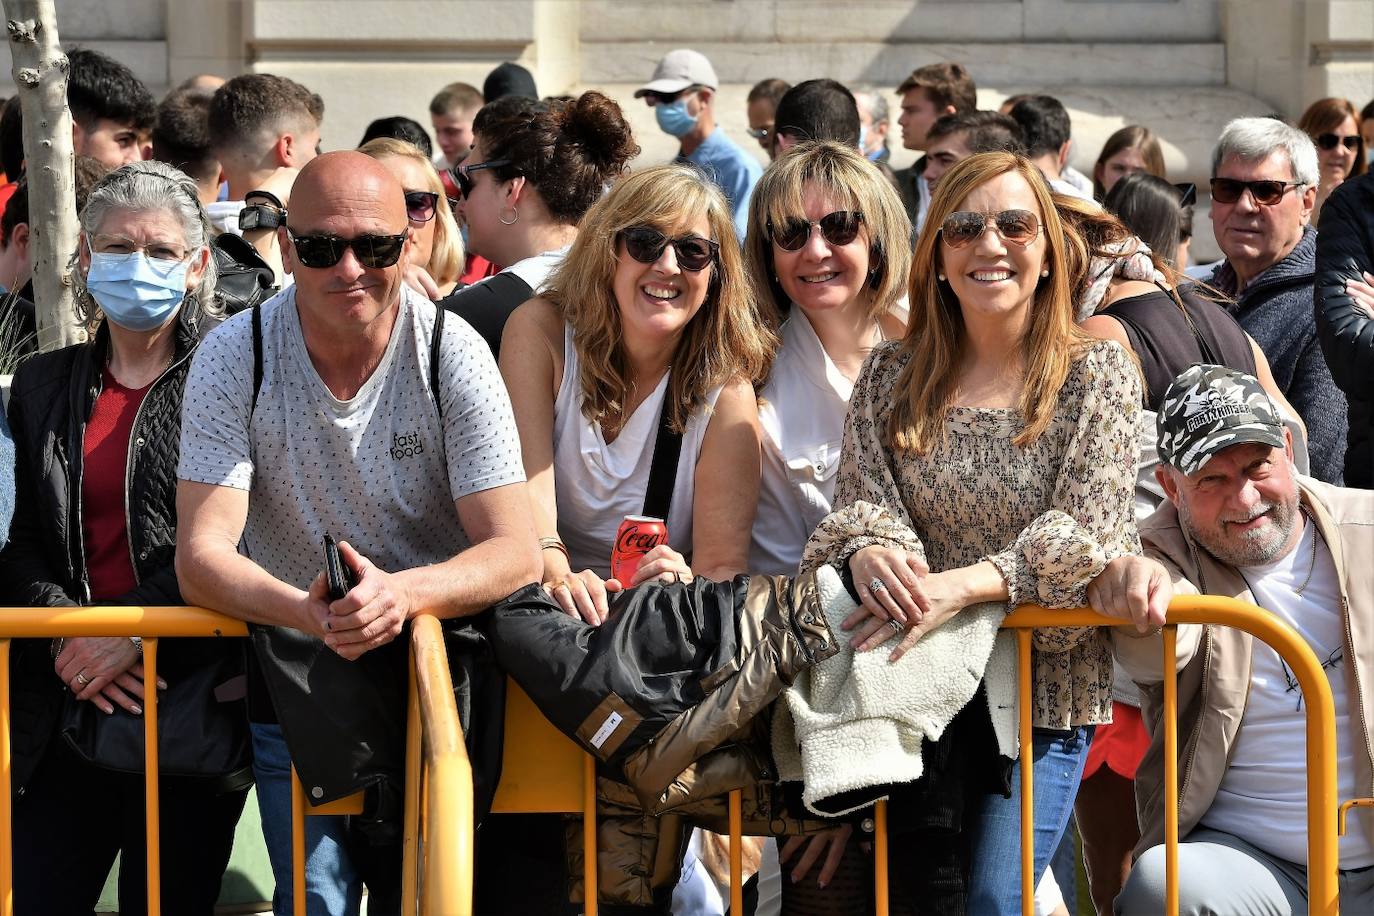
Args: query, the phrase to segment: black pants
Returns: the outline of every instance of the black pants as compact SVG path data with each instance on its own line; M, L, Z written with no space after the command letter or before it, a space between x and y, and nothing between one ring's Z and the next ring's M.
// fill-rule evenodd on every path
M59 736L54 737L34 776L14 803L14 899L16 916L91 916L117 853L121 855L118 893L121 916L141 916L147 911L144 794L144 777L101 769L78 759ZM235 828L247 796L247 789L216 795L192 781L167 776L160 783L160 832L161 896L163 912L180 916L212 916L232 848Z

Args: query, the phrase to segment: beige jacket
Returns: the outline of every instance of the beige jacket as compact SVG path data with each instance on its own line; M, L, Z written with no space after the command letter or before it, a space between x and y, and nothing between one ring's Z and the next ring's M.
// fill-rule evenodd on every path
M1178 730L1179 838L1194 830L1212 803L1227 767L1245 710L1250 682L1252 637L1240 631L1220 626L1180 626L1178 630ZM1299 476L1301 500L1332 553L1338 573L1346 626L1345 656L1352 662L1343 667L1354 719L1362 726L1354 732L1357 791L1374 798L1374 749L1370 728L1374 705L1374 491L1340 488ZM1143 714L1153 739L1137 772L1136 795L1142 834L1135 855L1164 842L1164 783L1162 711L1162 638L1133 638L1131 628L1113 628L1116 660L1144 690ZM1228 596L1254 604L1254 599L1240 573L1199 548L1182 529L1174 506L1167 502L1139 527L1145 553L1169 567L1177 593ZM1367 826L1374 839L1374 819L1361 819ZM1301 718L1295 715L1295 728L1301 731Z

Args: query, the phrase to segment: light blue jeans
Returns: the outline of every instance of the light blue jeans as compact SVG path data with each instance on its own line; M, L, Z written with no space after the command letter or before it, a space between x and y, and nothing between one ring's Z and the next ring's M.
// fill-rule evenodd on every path
M1018 916L1021 912L1020 784L1022 759L1018 759L1011 772L1011 798L990 794L970 827L973 833L968 912L982 916ZM1060 842L1069 820L1094 729L1090 726L1067 731L1035 729L1033 735L1033 790L1035 859L1033 884L1039 881Z
M276 885L273 900L273 913L277 916L292 916L293 894L291 852L291 763L288 749L279 725L251 723L255 779L263 833ZM362 883L349 858L344 841L344 818L340 816L313 816L306 821L306 887L308 916L358 916L361 902Z

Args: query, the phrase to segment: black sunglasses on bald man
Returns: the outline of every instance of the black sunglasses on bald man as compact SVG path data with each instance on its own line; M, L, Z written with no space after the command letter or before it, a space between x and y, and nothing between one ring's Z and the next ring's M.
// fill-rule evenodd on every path
M396 235L383 235L365 234L349 239L326 235L297 235L288 228L288 236L293 244L297 257L303 266L313 269L325 269L337 265L342 258L345 251L351 249L361 265L369 269L387 268L396 265L408 236L408 230Z

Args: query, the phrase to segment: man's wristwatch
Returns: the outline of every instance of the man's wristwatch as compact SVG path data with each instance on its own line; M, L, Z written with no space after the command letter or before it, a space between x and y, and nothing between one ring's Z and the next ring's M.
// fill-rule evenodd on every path
M245 195L245 205L239 215L239 229L244 231L276 229L285 223L285 206L277 196L266 190L252 190ZM254 198L260 198L264 203L248 203L247 201Z

